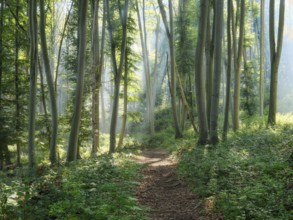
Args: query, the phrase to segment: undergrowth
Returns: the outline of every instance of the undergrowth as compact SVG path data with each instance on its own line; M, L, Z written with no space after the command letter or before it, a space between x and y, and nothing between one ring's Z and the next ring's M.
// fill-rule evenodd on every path
M138 170L139 166L126 160L124 154L120 153L113 157L105 156L101 156L96 159L83 160L66 165L53 168L42 166L38 167L39 176L34 178L28 177L23 169L6 173L2 173L0 191L0 219L90 219L107 220L134 219L146 219L145 214L146 210L138 206L136 199L134 195L134 190L138 184ZM5 175L11 175L8 177L2 178Z
M272 129L258 128L255 126L250 129L246 129L230 136L226 142L223 142L216 146L195 146L195 140L183 140L181 145L176 151L180 160L178 166L178 173L188 181L195 192L199 196L205 201L206 209L223 214L224 219L255 219L259 220L264 219L293 219L293 170L288 161L288 157L292 151L293 141L293 129L292 125L284 125Z

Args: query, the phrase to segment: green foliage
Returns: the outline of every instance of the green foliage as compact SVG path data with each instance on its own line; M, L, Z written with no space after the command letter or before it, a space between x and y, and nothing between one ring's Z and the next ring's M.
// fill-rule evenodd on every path
M145 216L145 209L138 206L134 193L134 189L138 185L137 178L138 166L125 160L125 154L116 154L112 157L106 156L100 156L99 158L85 161L78 161L63 167L57 167L52 169L44 166L38 167L37 171L39 174L38 178L31 178L23 174L24 171L19 172L16 178L9 179L5 178L7 183L1 185L0 198L0 215L10 219L114 219L147 219ZM6 186L3 189L2 185Z
M176 152L180 152L180 161L178 170L181 175L188 180L197 195L201 196L205 200L214 200L214 205L213 210L224 214L225 219L292 219L292 193L293 171L288 162L288 152L292 151L293 138L292 137L293 131L292 126L288 126L284 126L271 130L264 129L260 130L256 127L243 130L229 138L229 140L215 147L207 146L202 146L194 147L194 143L182 143L182 147Z

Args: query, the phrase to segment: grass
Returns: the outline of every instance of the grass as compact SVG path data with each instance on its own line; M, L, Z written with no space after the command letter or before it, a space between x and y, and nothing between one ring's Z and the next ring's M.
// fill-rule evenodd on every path
M56 167L52 169L46 166L42 166L38 167L38 178L32 178L28 177L25 170L12 171L7 173L1 173L0 208L0 219L93 219L118 220L123 219L127 220L146 219L145 215L146 209L140 207L135 199L134 191L138 184L138 180L139 176L138 172L139 166L127 160L127 154L121 153L113 154L113 157L105 156L101 156L96 159L83 160L69 164L65 166Z

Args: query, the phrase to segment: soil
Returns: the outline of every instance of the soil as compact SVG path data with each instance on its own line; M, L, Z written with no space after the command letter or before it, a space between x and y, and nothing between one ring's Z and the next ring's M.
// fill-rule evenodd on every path
M191 191L186 183L181 178L176 175L176 160L168 155L167 151L163 149L156 149L152 150L143 151L140 155L134 156L133 160L138 163L144 165L141 171L143 177L140 185L137 190L136 194L139 202L142 206L151 208L148 214L151 219L156 220L195 220L218 219L222 219L208 212L207 204L205 204L195 195Z

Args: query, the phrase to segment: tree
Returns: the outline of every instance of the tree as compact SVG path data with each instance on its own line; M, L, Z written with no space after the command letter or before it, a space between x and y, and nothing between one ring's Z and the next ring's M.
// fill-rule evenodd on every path
M263 116L264 112L264 60L265 56L264 51L264 29L264 0L261 0L261 20L260 43L260 71L259 90L259 115L262 116Z
M158 2L162 18L165 28L167 36L169 41L170 55L170 67L171 77L170 83L171 101L173 116L175 131L175 138L180 138L183 136L182 133L179 123L177 112L176 99L176 80L175 59L175 53L174 38L174 34L173 13L173 7L172 0L168 0L169 6L169 18L170 28L168 27L166 11L165 10L162 0L158 0Z
M35 154L35 128L36 106L36 92L37 70L38 51L37 36L37 2L36 0L33 0L29 1L29 22L30 44L30 85L29 108L29 130L28 149L29 167L32 168L36 165Z
M99 65L101 65L99 62L100 53L99 42L99 24L98 20L99 10L99 0L93 0L92 3L92 40L91 38L92 43L91 48L92 46L92 74L92 127L92 150L91 155L95 156L97 152L97 148L99 145L99 94L98 81L100 81L99 69Z
M42 52L45 70L47 82L49 90L50 100L52 120L51 138L50 145L50 158L51 164L55 164L57 160L56 152L57 144L58 121L58 117L56 100L55 95L54 84L51 70L49 57L48 52L46 37L46 33L45 29L46 25L45 12L45 7L44 0L40 0L40 35Z
M229 121L229 113L231 90L231 79L232 51L232 43L231 30L231 26L232 0L228 0L227 2L228 6L227 5L228 10L227 23L227 50L228 54L227 69L226 91L226 98L224 114L224 118L223 135L223 139L225 140L227 136Z
M88 0L79 0L78 5L79 12L78 41L79 41L78 48L78 52L77 61L78 65L77 74L77 83L75 93L74 107L74 111L71 123L71 129L70 133L69 140L67 155L67 160L68 162L76 160L77 158L78 139L80 127L81 112L82 104L82 98L84 83L84 75L85 61L86 39L86 30L87 6Z
M224 1L222 0L218 0L216 1L215 12L215 58L214 79L213 86L211 103L210 122L210 140L212 144L214 144L218 143L218 136L217 132L218 126L218 118L219 100L220 86L222 67L222 46L223 24L223 11Z
M203 68L204 53L206 37L207 29L207 25L209 5L209 0L200 0L200 10L199 25L197 41L196 55L196 59L195 63L196 67L195 78L196 91L198 116L199 126L199 137L198 144L206 144L208 141L208 124L207 120L206 101L206 95L205 80Z
M232 6L232 26L233 40L234 62L234 71L235 73L234 78L234 82L233 113L233 130L236 131L239 129L239 118L240 96L240 80L241 66L241 62L243 54L244 31L245 11L245 0L241 0L240 11L240 16L239 33L238 46L237 48L236 35L236 25L235 23L233 5Z
M152 98L153 100L152 93L152 87L153 81L151 75L151 70L148 50L147 37L146 25L145 10L145 1L143 0L142 15L142 23L141 20L140 10L139 7L138 0L136 0L136 6L138 22L139 29L141 42L142 54L143 56L144 70L146 82L146 104L147 112L146 116L150 134L153 135L154 133L154 109L152 103Z
M270 45L271 63L271 69L270 96L269 107L268 124L271 125L275 125L276 123L277 101L277 96L278 76L278 71L280 60L283 42L284 23L285 13L285 0L280 0L279 17L278 36L277 40L277 44L276 45L275 34L275 0L271 0L270 3L270 7L269 30Z
M110 38L111 56L112 63L113 67L114 77L114 96L112 113L110 129L110 146L109 153L113 153L115 151L116 145L116 129L118 113L119 99L120 86L121 80L122 75L123 65L125 61L126 44L127 34L127 29L128 7L128 0L125 1L124 5L124 9L122 11L121 5L119 0L118 4L119 2L119 15L122 28L122 29L121 52L119 66L117 65L116 54L116 50L113 32L113 29L111 17L109 3L109 1L105 0L104 1L104 7L106 11L107 17L109 37Z

